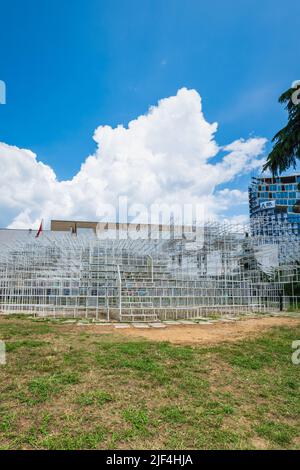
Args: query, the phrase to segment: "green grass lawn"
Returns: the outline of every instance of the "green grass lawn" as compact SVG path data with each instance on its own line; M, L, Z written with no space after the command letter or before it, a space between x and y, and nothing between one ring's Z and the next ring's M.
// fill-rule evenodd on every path
M7 349L7 364L0 366L0 449L201 449L300 448L300 367L291 363L291 342L300 338L300 327L274 328L256 339L207 347L174 346L170 344L133 339L119 333L107 334L94 334L86 327L50 322L41 322L13 317L0 317L0 339L5 340Z

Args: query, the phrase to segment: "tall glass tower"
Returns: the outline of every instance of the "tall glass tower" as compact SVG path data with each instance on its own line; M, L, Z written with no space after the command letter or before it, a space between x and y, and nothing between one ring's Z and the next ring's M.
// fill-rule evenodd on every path
M292 237L300 237L300 174L294 174L289 176L263 177L253 177L249 189L249 201L250 217L252 224L252 231L258 230L258 234L267 233L270 235L288 234ZM255 224L259 219L261 223Z

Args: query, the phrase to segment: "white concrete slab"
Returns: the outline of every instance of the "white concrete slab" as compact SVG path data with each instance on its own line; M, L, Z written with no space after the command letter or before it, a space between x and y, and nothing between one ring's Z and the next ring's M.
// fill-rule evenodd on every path
M126 324L117 324L113 326L115 327L113 328L119 329L130 328L130 325Z
M162 323L149 323L149 326L153 328L165 328L168 326Z
M147 324L139 323L134 323L131 325L135 328L149 328L151 327Z

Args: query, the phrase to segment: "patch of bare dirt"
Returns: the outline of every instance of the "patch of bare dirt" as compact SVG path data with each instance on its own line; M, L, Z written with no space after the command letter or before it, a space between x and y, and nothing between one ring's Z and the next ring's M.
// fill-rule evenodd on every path
M300 324L300 320L295 318L283 317L261 317L263 318L245 319L228 323L223 323L184 325L185 324L175 325L169 325L165 328L151 328L139 329L132 327L125 329L116 329L113 327L102 327L92 326L93 332L105 333L112 332L130 337L142 337L154 341L168 341L174 344L213 344L225 342L234 342L252 336L258 335L272 327L279 326L288 326Z
M259 437L256 437L252 439L252 445L251 447L255 448L253 449L261 450L269 449L270 445L268 441L264 439Z

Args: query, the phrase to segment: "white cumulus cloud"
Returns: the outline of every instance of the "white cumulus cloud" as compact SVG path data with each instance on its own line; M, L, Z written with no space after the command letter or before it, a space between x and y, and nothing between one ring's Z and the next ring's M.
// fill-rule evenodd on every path
M118 196L127 196L129 205L142 204L148 207L153 204L161 203L178 204L196 204L203 207L207 218L226 216L226 211L231 205L245 202L246 195L237 189L218 189L219 185L233 182L235 178L261 166L266 139L260 138L239 139L224 147L219 147L215 139L217 123L208 123L203 115L201 98L197 91L183 88L174 96L160 100L157 106L151 107L147 113L130 122L127 127L120 125L115 128L108 126L99 126L93 135L98 147L95 154L86 158L79 171L71 180L59 181L53 169L39 161L36 155L30 151L0 143L0 224L15 228L36 227L42 217L48 222L51 218L82 219L99 220L104 214L104 204L117 205ZM226 154L219 157L221 151Z

